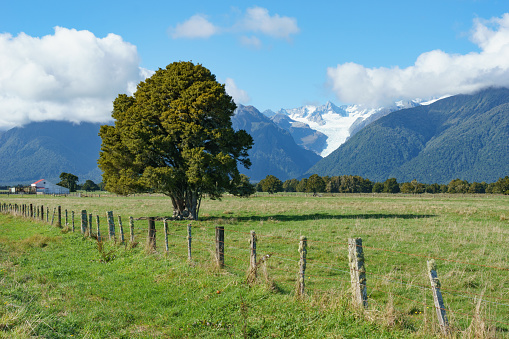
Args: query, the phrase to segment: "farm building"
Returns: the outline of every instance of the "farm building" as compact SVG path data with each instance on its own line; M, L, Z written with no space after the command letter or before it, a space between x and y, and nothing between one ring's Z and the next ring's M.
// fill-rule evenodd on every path
M34 187L37 194L69 194L69 189L58 185L56 185L44 179L41 179L31 184L32 189Z

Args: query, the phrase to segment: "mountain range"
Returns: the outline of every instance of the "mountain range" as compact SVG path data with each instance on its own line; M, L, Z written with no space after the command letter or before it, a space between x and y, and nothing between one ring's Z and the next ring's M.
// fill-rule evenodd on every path
M0 185L25 184L32 183L39 179L44 178L54 183L59 182L60 173L65 172L77 175L83 183L87 178L97 183L101 181L101 172L97 166L97 160L101 143L98 133L100 125L91 123L74 124L69 122L46 121L44 122L33 122L22 127L13 128L0 134Z
M306 172L307 174L332 175L358 175L374 181L383 181L394 176L399 182L406 182L414 179L423 183L447 183L456 178L469 181L486 182L494 182L499 178L509 174L509 88L490 88L471 95L458 95L439 100L433 103L393 112L373 122L359 131L327 157L321 160Z
M292 109L281 109L275 113L270 110L262 112L266 115L280 127L289 131L299 145L316 153L324 157L330 154L349 138L365 126L381 117L401 109L411 107L415 107L420 105L419 101L399 101L391 106L385 107L372 107L360 105L349 105L337 106L330 102L320 106L308 105Z
M392 176L400 182L415 180L425 183L446 183L456 178L472 181L493 182L509 173L509 89L493 88L469 95L457 95L431 102L408 101L395 103L392 107L380 108L371 108L360 106L337 106L329 102L321 106L304 106L299 108L260 112L255 107L239 105L232 119L234 129L244 129L253 136L254 144L249 153L252 163L251 169L238 168L256 182L271 174L283 180L316 174L323 175L359 175L374 181L384 181ZM101 173L97 165L101 142L98 134L100 125L89 123L74 124L60 121L33 122L32 123L0 133L0 185L25 184L43 178L57 183L61 172L77 174L81 182L90 179L97 183L101 181Z

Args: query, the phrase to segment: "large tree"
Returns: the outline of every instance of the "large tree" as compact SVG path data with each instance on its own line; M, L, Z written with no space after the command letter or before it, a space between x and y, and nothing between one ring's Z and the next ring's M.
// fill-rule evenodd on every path
M70 173L62 172L59 177L61 181L56 184L63 187L69 188L70 192L75 192L77 188L77 183L79 179L77 176Z
M200 204L203 195L207 194L212 198L219 198L226 190L236 194L240 178L237 162L248 168L251 164L247 153L253 142L252 137L243 130L234 131L230 122L236 106L232 99L225 91L225 86L217 82L215 76L206 68L201 65L190 62L176 62L156 71L154 75L139 84L133 96L122 94L115 99L112 115L115 122L114 126L106 125L101 126L100 133L102 145L98 163L102 171L107 190L126 195L132 193L148 191L163 193L171 198L175 218L183 218L198 219Z

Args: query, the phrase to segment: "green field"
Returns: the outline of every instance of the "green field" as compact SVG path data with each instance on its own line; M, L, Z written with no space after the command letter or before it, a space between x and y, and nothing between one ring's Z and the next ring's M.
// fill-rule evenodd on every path
M10 215L0 215L0 337L89 338L214 337L260 337L357 338L434 337L439 335L426 266L427 259L435 258L453 337L509 337L509 197L492 195L343 195L314 197L300 194L285 195L259 195L248 199L226 197L220 201L204 199L200 213L200 221L192 221L192 262L187 261L187 221L169 222L169 252L165 251L163 222L157 221L156 252L147 250L147 220L135 220L135 245L129 244L128 217L170 216L172 212L170 199L159 196L118 197L109 195L98 197L0 196L0 203L41 205L50 210L50 222L55 206L68 211L68 226L60 229L40 221L33 221ZM347 239L354 237L362 237L366 263L368 298L368 309L361 312L352 307L349 286ZM96 240L80 235L79 214L84 209L93 214L93 234L97 232L96 215L100 215L100 234L107 240L106 211L114 211L117 242L105 241L100 249ZM256 283L246 283L249 261L249 233L256 230L258 257L271 254ZM297 298L295 293L299 256L299 236L307 236L308 242L305 298ZM216 225L225 227L225 268L218 269L214 262ZM126 245L119 244L118 215L122 216ZM75 212L75 233L71 229L71 211Z

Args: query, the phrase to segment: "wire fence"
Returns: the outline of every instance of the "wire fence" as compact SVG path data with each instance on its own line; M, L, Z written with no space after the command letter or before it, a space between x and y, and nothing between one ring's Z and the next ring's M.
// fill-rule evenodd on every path
M8 204L0 204L0 212L7 213L47 222L59 227L64 227L69 231L80 232L97 240L121 243L123 233L125 246L144 244L149 251L164 254L169 257L188 261L193 265L210 265L218 267L246 280L253 274L264 272L265 277L279 293L300 295L296 286L302 288L305 282L305 297L313 297L338 289L348 296L354 289L353 272L365 274L366 280L360 283L367 291L367 310L387 310L388 305L417 324L436 318L435 311L439 310L447 314L450 331L466 331L476 322L482 321L488 329L502 336L509 336L509 267L503 267L370 246L360 245L364 260L385 253L392 263L378 268L367 265L361 269L352 268L348 242L338 242L321 239L306 238L305 253L303 257L302 238L257 233L241 231L222 226L189 225L180 221L156 220L152 218L144 220L114 218L111 211L105 216L94 215L84 210L78 213L40 206ZM462 272L475 271L485 284L474 282L459 284L455 282L459 266L464 267ZM439 263L436 270L442 282L434 285L428 280L425 260L433 260ZM434 305L432 291L438 288L444 296L444 306ZM253 265L253 240L256 259ZM218 236L218 229L223 230L222 238ZM418 261L409 263L409 257Z

